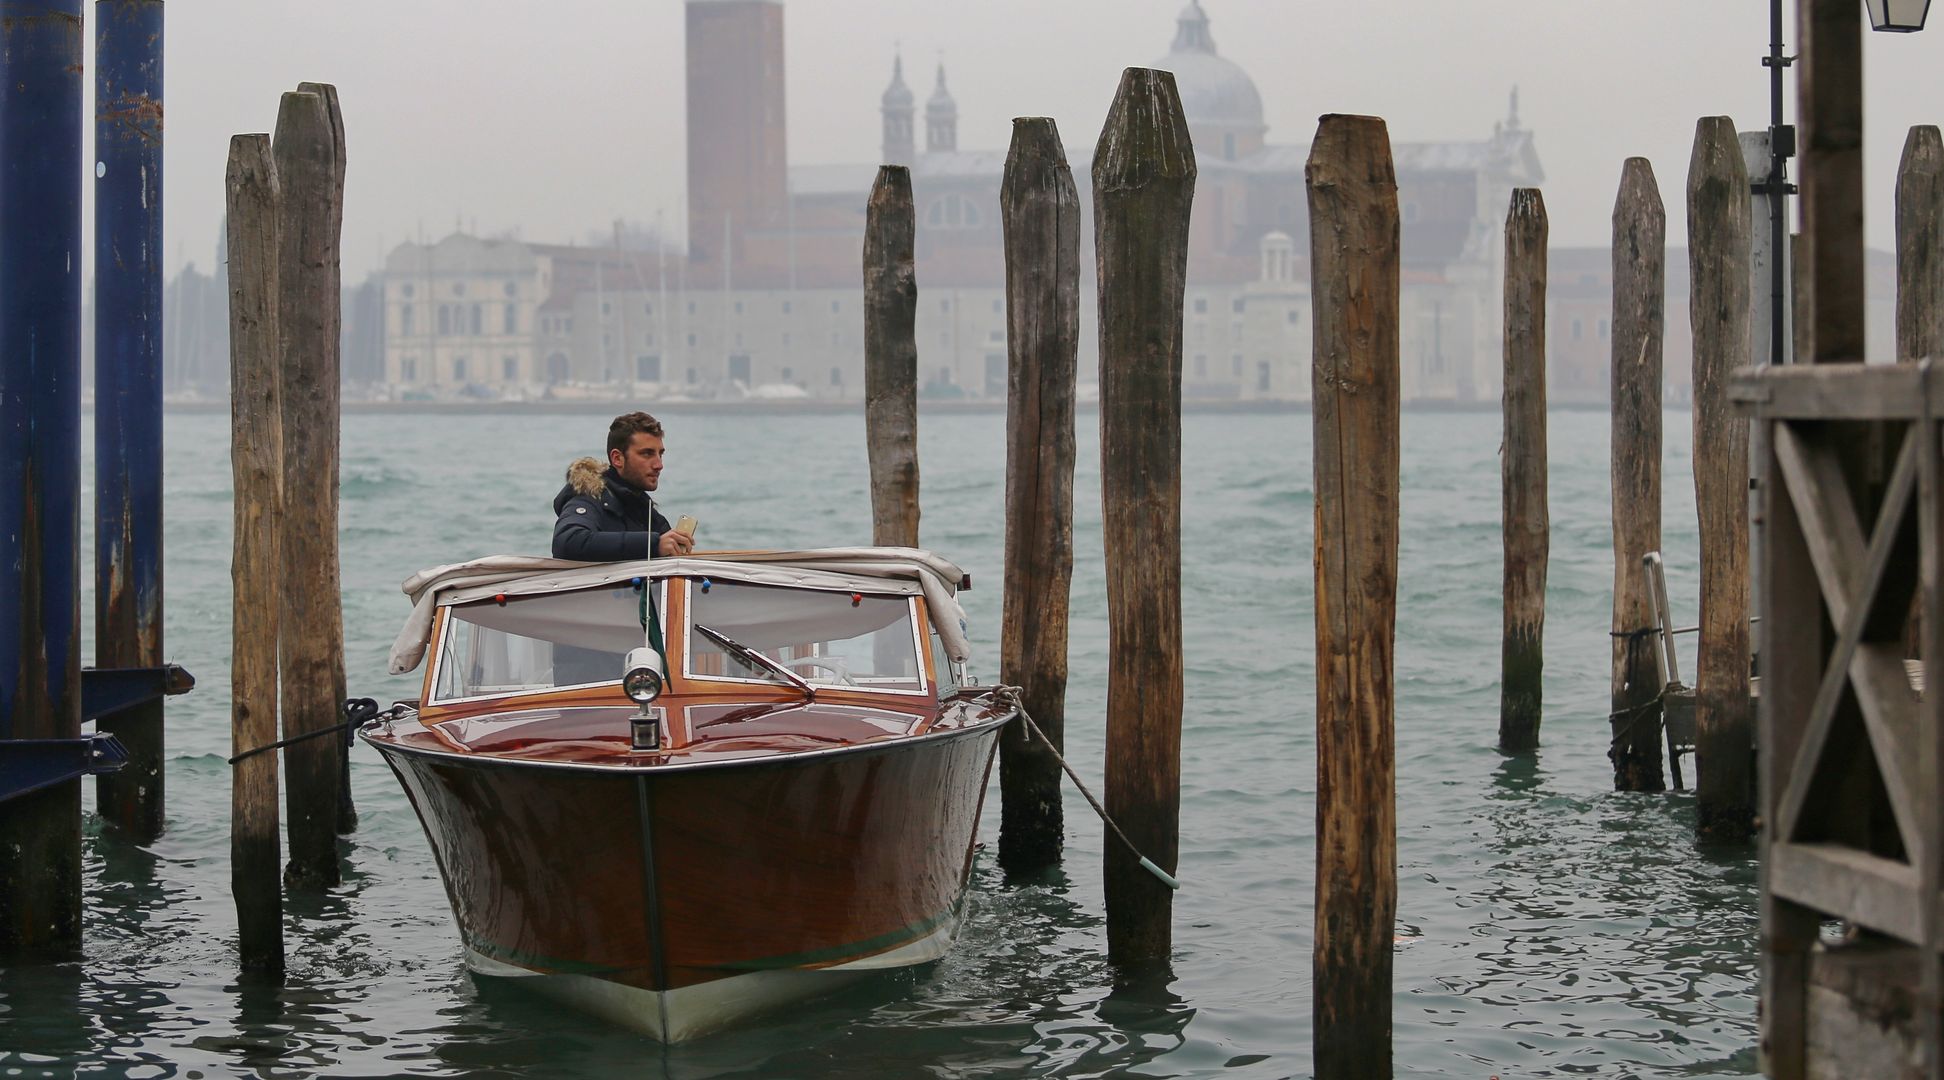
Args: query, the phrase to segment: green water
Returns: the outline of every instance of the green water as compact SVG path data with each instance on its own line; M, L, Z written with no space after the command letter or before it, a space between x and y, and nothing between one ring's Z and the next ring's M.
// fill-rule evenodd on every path
M78 963L0 971L0 1076L425 1075L720 1077L1302 1076L1309 1074L1314 742L1309 416L1192 414L1184 420L1183 570L1186 665L1180 877L1172 980L1116 990L1103 958L1102 827L1071 791L1066 866L1042 881L1010 883L979 855L964 935L948 959L800 1007L763 1026L669 1050L466 970L427 844L393 778L371 750L357 749L352 773L363 826L345 842L346 884L288 904L289 977L280 989L238 984L228 872L229 465L226 416L171 414L167 429L167 648L200 685L169 704L169 830L157 844L136 848L87 821L86 957ZM1741 1076L1755 1073L1756 873L1747 852L1696 853L1690 797L1614 795L1605 751L1611 553L1604 415L1558 411L1551 417L1553 525L1542 751L1511 760L1496 752L1500 553L1497 415L1409 413L1404 418L1397 691L1400 886L1394 1008L1397 1073L1416 1076ZM384 676L386 652L408 609L397 583L419 567L498 552L544 553L552 525L548 505L570 456L599 451L600 417L354 417L344 425L342 544L350 688L356 696L415 697L416 682ZM868 493L861 417L670 414L663 506L700 517L705 547L852 545L869 537ZM966 602L986 679L995 677L1003 503L1003 417L929 413L920 420L924 541L973 574ZM1101 775L1106 631L1095 419L1080 418L1068 744L1083 775ZM1685 413L1666 416L1666 543L1676 612L1694 612L1695 534ZM980 835L996 844L996 793Z

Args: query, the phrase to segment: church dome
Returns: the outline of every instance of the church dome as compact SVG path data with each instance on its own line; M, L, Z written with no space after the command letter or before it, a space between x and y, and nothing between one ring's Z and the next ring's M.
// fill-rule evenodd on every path
M1262 99L1253 81L1239 65L1219 56L1209 31L1209 21L1198 0L1191 0L1177 19L1177 33L1169 53L1152 66L1173 72L1183 109L1191 129L1210 129L1258 135L1264 130Z

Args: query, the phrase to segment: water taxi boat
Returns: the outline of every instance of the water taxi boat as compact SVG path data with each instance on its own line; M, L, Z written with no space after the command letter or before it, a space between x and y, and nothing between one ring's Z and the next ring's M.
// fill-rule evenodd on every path
M425 571L405 583L415 609L390 658L394 674L412 670L429 654L420 701L401 704L358 731L396 772L427 834L473 972L524 979L534 987L670 1043L696 1037L873 971L930 962L945 953L960 926L985 784L1011 704L964 678L969 648L955 590L968 583L955 565L918 549L854 548L791 552L744 552L597 565L506 556Z

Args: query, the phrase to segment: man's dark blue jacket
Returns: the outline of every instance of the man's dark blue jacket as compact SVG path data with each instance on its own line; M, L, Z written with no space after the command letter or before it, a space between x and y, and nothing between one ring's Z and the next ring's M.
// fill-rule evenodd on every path
M661 536L671 525L654 506L651 496L620 479L613 470L592 457L577 460L567 469L566 482L552 504L558 516L552 540L552 554L554 558L593 562L651 558L658 549Z

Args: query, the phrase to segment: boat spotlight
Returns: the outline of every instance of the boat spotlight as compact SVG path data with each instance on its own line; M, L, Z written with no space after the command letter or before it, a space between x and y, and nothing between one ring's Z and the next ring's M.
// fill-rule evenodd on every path
M625 673L622 679L622 688L629 699L644 706L656 700L664 690L665 676L661 657L653 648L644 646L632 650L626 658Z

